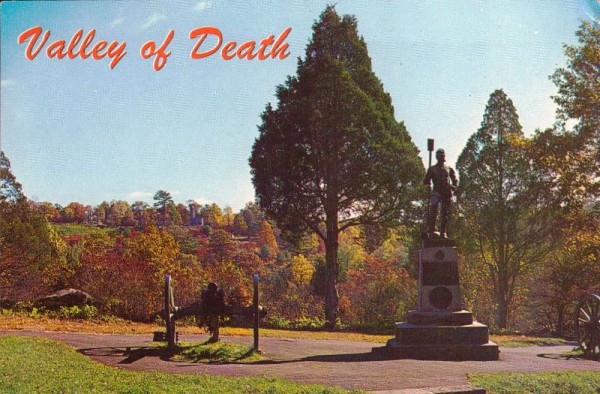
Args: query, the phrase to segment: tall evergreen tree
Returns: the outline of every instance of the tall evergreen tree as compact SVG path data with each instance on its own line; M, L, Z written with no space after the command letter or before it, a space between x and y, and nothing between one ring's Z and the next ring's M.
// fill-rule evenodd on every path
M154 206L161 215L162 217L162 225L166 225L166 215L168 210L170 206L174 205L174 202L170 193L164 190L160 190L155 193L154 198L155 201Z
M315 232L324 241L326 248L327 287L325 301L325 313L329 326L336 325L339 301L337 286L339 270L337 256L339 232L351 226L372 223L389 223L407 213L421 185L424 170L416 149L403 123L396 122L390 96L384 90L382 84L373 72L365 41L358 35L356 18L348 15L340 17L332 6L328 6L313 27L313 35L307 47L305 59L299 61L296 75L277 88L278 106L274 108L268 104L259 127L260 134L255 143L250 161L255 189L260 205L286 234L301 234L308 230Z
M544 201L544 184L538 177L529 159L528 148L530 141L525 138L513 103L502 90L496 90L489 98L480 129L470 137L457 162L460 179L458 192L461 211L467 236L476 241L481 257L489 269L494 286L494 293L497 304L496 323L499 328L507 328L509 321L510 305L514 295L517 279L543 259L549 251L549 238L552 228L552 221L547 218L549 210Z

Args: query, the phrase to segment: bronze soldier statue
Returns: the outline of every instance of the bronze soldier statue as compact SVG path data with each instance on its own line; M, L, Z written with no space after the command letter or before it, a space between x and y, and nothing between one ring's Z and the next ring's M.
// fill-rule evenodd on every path
M430 196L430 204L428 220L428 227L427 236L430 237L437 235L435 229L438 211L438 207L441 203L440 222L440 229L439 236L442 238L448 238L447 233L448 218L452 196L456 190L457 184L457 180L455 172L451 167L445 165L445 151L439 148L436 152L437 163L429 168L423 183L428 186L433 182L433 189Z

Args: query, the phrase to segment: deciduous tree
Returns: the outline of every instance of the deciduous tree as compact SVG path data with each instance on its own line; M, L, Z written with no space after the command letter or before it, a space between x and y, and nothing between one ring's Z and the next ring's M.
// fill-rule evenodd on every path
M210 237L210 242L209 246L210 256L215 261L222 263L225 261L231 261L236 251L236 243L231 239L231 234L224 230L219 229L214 232Z
M23 197L20 183L18 183L15 177L12 173L10 167L10 161L6 156L3 151L0 150L0 202L6 201L11 202L15 202Z
M268 221L264 220L261 225L261 229L259 233L259 237L261 246L266 245L268 248L271 257L275 257L279 252L279 247L276 240L272 227Z
M179 203L176 207L177 207L177 211L179 215L180 219L180 223L178 224L184 224L186 225L190 223L190 212L188 208L183 204Z
M146 203L142 201L135 201L131 206L131 210L133 211L135 220L137 221L137 225L143 228L146 224L147 219L146 216L146 211L149 207L150 206Z
M240 235L244 234L248 228L248 226L242 214L238 214L234 216L233 225L233 229L235 233L235 234Z
M72 220L76 223L77 223L81 224L85 222L86 218L86 208L83 204L76 202L72 202L66 206L72 211L73 215Z
M127 221L128 218L133 220L133 215L131 211L130 206L126 201L120 200L112 200L106 215L106 223L108 226L117 227L123 225L125 225L124 220Z
M215 227L219 227L223 225L223 213L220 207L215 203L210 204L206 204L202 209L201 214L203 216L205 224Z
M559 107L557 112L563 120L576 119L580 122L576 130L589 138L598 142L600 127L600 23L596 21L583 21L577 32L578 45L565 45L564 50L567 57L567 66L559 69L550 77L559 89L558 95L553 98Z
M315 267L305 256L301 254L293 257L290 262L290 268L292 276L291 280L298 285L302 285L306 286L310 284L313 275L315 271Z
M153 282L158 290L164 282L164 275L171 273L177 270L180 256L180 247L173 235L168 232L164 229L158 229L153 226L148 226L144 231L137 234L137 236L129 238L124 241L124 251L123 253L125 257L134 257L148 265L152 274Z
M109 210L110 210L110 205L108 202L104 201L96 207L95 212L97 223L97 224L101 225L99 224L105 225Z
M558 88L558 94L553 97L558 106L558 119L563 122L558 129L559 133L555 138L560 149L553 153L561 165L554 169L565 174L560 181L570 187L570 191L578 190L578 196L598 199L600 195L600 142L600 24L596 21L584 21L577 32L578 45L565 45L564 49L567 60L567 66L557 69L551 78ZM578 121L572 132L564 132L565 122L570 119Z
M42 202L37 204L37 210L45 217L47 221L55 221L53 222L59 221L60 217L60 214L56 208L52 203L48 202Z
M0 298L16 300L31 300L54 284L44 279L43 272L52 264L59 266L64 266L66 259L63 242L49 225L43 214L32 207L21 191L21 186L16 180L10 169L10 161L0 150Z

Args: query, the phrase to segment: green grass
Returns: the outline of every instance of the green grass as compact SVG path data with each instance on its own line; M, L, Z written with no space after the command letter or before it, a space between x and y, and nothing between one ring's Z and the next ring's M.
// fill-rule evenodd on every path
M260 353L254 352L252 348L241 344L220 341L215 343L178 344L177 354L173 358L176 360L198 363L252 363L267 360L269 360Z
M576 347L572 349L572 350L561 353L561 355L568 359L568 358L585 359L591 359L596 360L600 362L600 359L596 353L594 356L585 353L582 347Z
M600 392L600 373L592 371L563 371L559 372L517 373L477 374L468 374L469 380L472 385L485 388L488 394L498 394L502 393L521 394L529 393L544 394L553 394L557 393L566 394L596 394Z
M561 338L549 338L527 337L522 338L505 340L500 340L497 342L499 346L506 347L512 347L510 348L519 347L545 346L559 345L563 345L566 341Z
M105 230L99 228L95 226L88 225L72 224L53 224L53 226L59 234L63 236L67 235L86 235L104 232Z
M217 393L345 393L344 389L315 385L304 385L275 378L257 377L230 378L206 375L183 375L154 372L135 372L106 366L96 362L78 353L67 345L59 342L41 338L10 336L0 336L0 393L87 393L91 392L104 393L185 393L192 392Z

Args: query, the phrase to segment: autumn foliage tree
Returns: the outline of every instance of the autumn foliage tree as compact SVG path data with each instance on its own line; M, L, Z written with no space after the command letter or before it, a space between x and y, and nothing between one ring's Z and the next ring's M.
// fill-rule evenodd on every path
M558 88L558 94L553 98L558 106L559 119L563 121L573 119L577 121L574 131L579 144L578 149L586 155L585 160L578 162L582 167L579 172L593 174L597 180L600 175L600 22L596 21L584 21L576 33L579 45L565 45L565 54L567 58L567 66L556 70L551 78ZM594 192L600 193L600 183L596 182L594 186Z
M353 267L348 270L348 280L341 284L342 301L344 321L352 325L373 328L389 327L394 322L404 318L406 313L416 305L416 282L404 268L400 268L392 261L386 261L371 255L367 255L362 265Z
M164 229L158 229L153 226L149 226L143 231L136 235L138 236L128 238L123 241L123 254L127 257L135 257L144 262L150 267L152 280L159 288L164 282L164 276L177 270L180 254L180 250L179 245L172 234Z
M248 228L248 226L243 215L242 214L238 214L234 216L233 225L233 230L236 234L240 235L245 233Z
M210 237L209 249L210 253L209 257L211 258L212 262L218 263L222 263L226 261L231 261L236 252L236 243L232 239L231 234L224 230L220 229L214 232Z
M29 204L26 197L22 193L20 185L11 171L10 162L2 150L0 153L0 299L21 300L31 300L52 288L53 282L43 274L50 266L61 267L65 266L64 242L49 225L43 213L37 211L34 206Z
M272 226L270 225L268 221L264 220L261 225L261 229L259 233L259 238L261 246L267 246L270 257L275 257L279 252L279 247L274 234Z
M254 185L260 206L277 222L278 227L288 234L300 234L309 230L319 235L326 247L327 291L325 302L325 314L329 326L335 325L338 317L339 297L337 288L339 267L337 258L339 232L346 228L367 223L388 223L404 214L414 198L424 171L416 149L404 125L395 120L391 99L373 72L365 41L358 35L356 18L349 16L340 17L332 6L328 6L313 27L313 35L307 47L305 59L299 61L296 75L277 88L277 108L267 105L250 160Z
M67 205L66 209L68 209L72 212L72 216L71 221L77 223L81 224L82 222L83 224L86 219L86 209L84 205L80 203L74 202L72 202L68 205Z
M557 69L551 78L558 88L558 94L553 97L558 107L557 113L559 122L553 127L536 133L534 141L535 151L531 153L539 172L547 179L547 189L561 201L561 207L568 211L579 210L586 204L592 202L600 197L600 130L600 25L596 22L582 22L577 34L578 45L564 45L567 66ZM576 120L573 130L568 130L566 124L568 120Z
M151 267L137 256L130 255L126 256L122 253L122 241L115 243L114 239L103 233L84 236L79 246L80 253L73 280L74 286L87 292L100 302L104 311L119 316L135 320L147 320L158 305L155 299L157 289L153 279Z
M566 229L560 247L551 255L545 268L538 278L543 278L544 286L538 289L538 295L544 303L542 309L549 310L548 316L552 318L551 322L556 333L564 334L567 324L570 319L571 306L575 300L585 293L597 293L600 289L600 212L593 212L590 207L573 217Z

